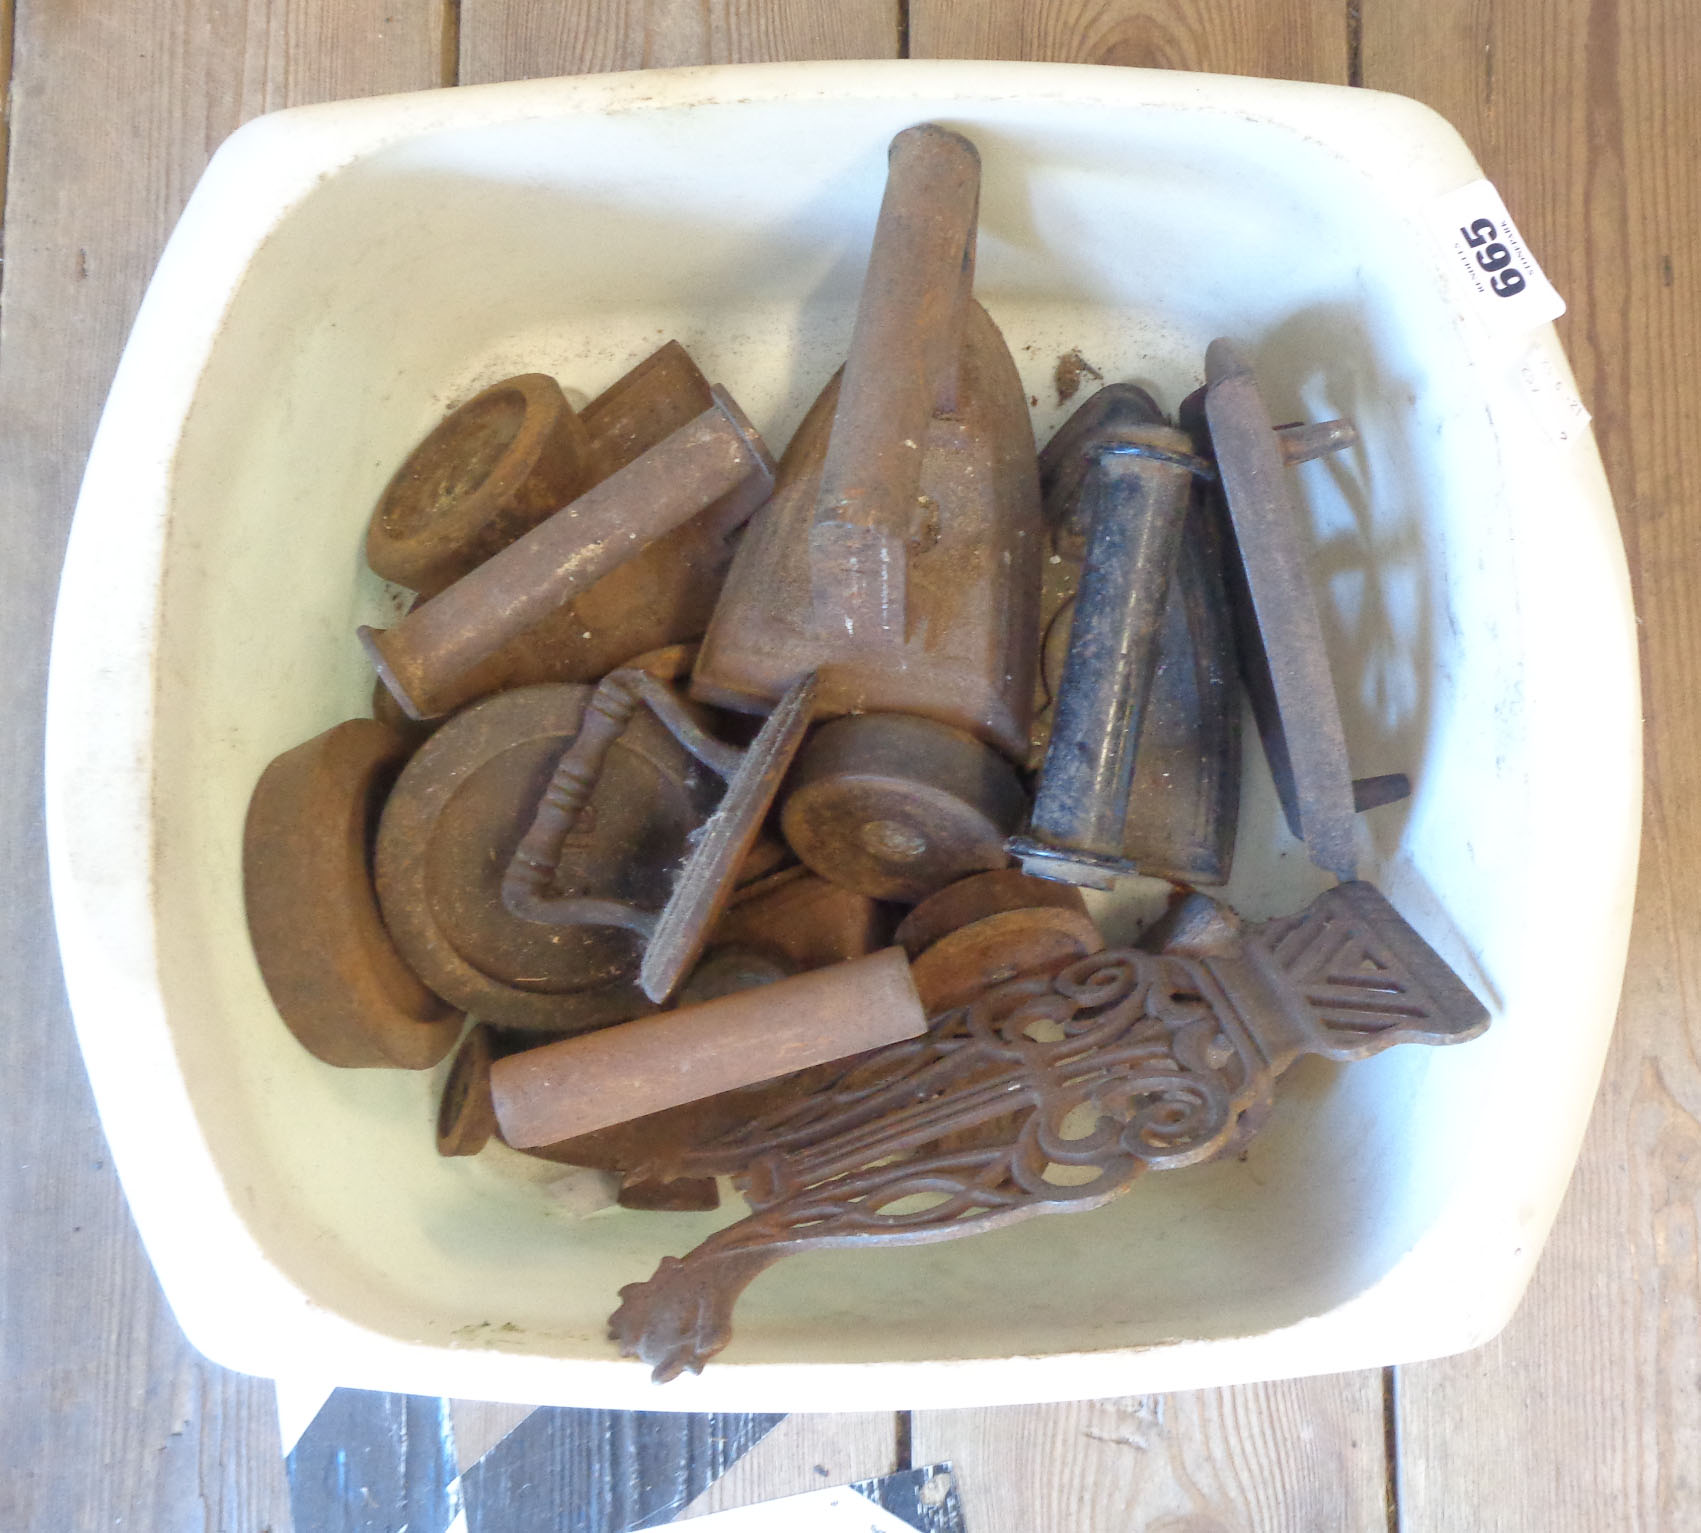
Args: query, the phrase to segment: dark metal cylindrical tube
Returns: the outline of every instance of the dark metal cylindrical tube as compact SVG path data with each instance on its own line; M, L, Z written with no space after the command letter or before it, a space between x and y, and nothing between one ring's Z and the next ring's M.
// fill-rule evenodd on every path
M436 717L455 682L502 646L711 503L758 475L771 486L775 465L762 440L731 398L717 388L715 405L559 511L385 631L361 627L359 635L386 686L412 718Z
M513 1055L494 1064L491 1077L496 1113L504 1139L516 1148L547 1144L921 1035L928 1025L902 949L888 948L868 956Z
M1082 488L1092 511L1084 564L1050 738L1027 831L1009 843L1027 873L1107 889L1117 874L1135 871L1124 855L1124 831L1136 755L1154 670L1167 590L1175 567L1192 481L1191 439L1167 426L1131 429L1120 446L1101 451Z

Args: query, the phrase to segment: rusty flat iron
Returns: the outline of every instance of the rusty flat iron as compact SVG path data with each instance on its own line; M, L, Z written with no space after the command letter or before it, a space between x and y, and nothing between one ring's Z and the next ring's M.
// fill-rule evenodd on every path
M515 539L544 516L631 464L716 403L712 386L677 341L670 341L637 364L574 417L552 381L535 374L507 381L458 409L411 456L376 509L368 538L368 559L378 573L429 597ZM741 525L768 494L758 477L738 487L642 549L452 681L440 683L434 706L446 712L494 692L542 682L594 682L642 652L697 639L707 625ZM380 679L375 693L374 716L405 731L414 725ZM400 534L431 545L444 567L435 574L392 548ZM509 439L507 416L485 401L492 394L510 415L520 399L527 412ZM569 441L537 445L546 429ZM399 483L407 494L399 512L393 506ZM517 491L512 488L525 463L533 465Z
M1240 793L1240 698L1234 633L1222 576L1223 542L1220 506L1196 487L1182 526L1180 551L1164 604L1124 826L1123 854L1144 873L1193 885L1224 883L1231 869ZM1099 448L1127 429L1164 424L1163 412L1145 389L1119 382L1095 392L1064 422L1040 455L1040 476L1050 549L1043 563L1042 638L1029 763L1036 771L1043 761L1068 648L1087 537L1083 483Z
M505 646L491 662L505 687L546 680L594 683L641 652L698 639L706 628L732 555L737 531L768 495L769 488L760 478L747 481L603 576L582 593ZM669 342L646 358L584 407L580 414L589 439L592 486L620 471L714 404L713 387L677 340Z
M846 368L817 402L785 457L773 500L749 523L703 643L691 690L695 697L737 710L763 712L800 673L820 671L819 715L886 712L918 714L967 732L1019 762L1025 756L1037 645L1040 520L1032 429L1016 367L995 325L971 295L979 182L979 155L966 138L927 123L898 134Z
M682 698L654 677L634 668L614 671L598 685L587 707L585 724L561 755L501 879L502 902L512 917L542 929L616 927L638 935L645 945L638 981L651 1001L663 1002L686 979L732 897L741 870L810 721L816 677L807 674L788 689L746 750L740 751L707 734ZM695 759L726 782L726 791L673 881L665 903L611 900L561 888L561 852L581 821L600 780L611 749L637 721L655 720Z

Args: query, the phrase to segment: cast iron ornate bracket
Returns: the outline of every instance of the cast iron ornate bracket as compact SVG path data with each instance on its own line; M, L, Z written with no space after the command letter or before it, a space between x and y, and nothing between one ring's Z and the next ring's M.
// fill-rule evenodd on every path
M734 1175L753 1212L678 1259L668 1257L648 1281L626 1286L609 1325L622 1352L649 1362L659 1383L701 1366L730 1340L732 1309L745 1286L780 1257L804 1249L948 1240L1042 1214L1094 1208L1124 1191L1142 1171L1194 1165L1236 1147L1268 1103L1275 1078L1304 1053L1354 1061L1400 1043L1452 1043L1476 1036L1487 1026L1488 1013L1450 969L1371 885L1352 881L1322 894L1304 913L1250 928L1232 950L1200 956L1122 949L1091 955L1050 976L1013 980L934 1020L923 1038L865 1055L829 1084L705 1148L639 1168L646 1176Z

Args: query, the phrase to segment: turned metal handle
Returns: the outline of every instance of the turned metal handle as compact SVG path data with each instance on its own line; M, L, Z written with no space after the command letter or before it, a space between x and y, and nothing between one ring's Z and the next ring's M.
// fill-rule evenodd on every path
M607 675L590 698L579 732L559 761L540 800L532 823L520 842L502 879L501 893L504 906L519 919L553 925L611 925L652 936L660 914L615 900L560 896L553 891L563 846L598 783L609 751L640 706L647 706L686 750L724 779L734 775L744 754L709 737L690 716L680 698L655 677L636 669L619 669Z

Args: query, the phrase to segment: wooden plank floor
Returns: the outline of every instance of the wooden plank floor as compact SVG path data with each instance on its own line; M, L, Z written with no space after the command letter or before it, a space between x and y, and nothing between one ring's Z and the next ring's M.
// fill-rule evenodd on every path
M1643 623L1649 778L1644 862L1624 1010L1578 1175L1525 1306L1501 1340L1463 1358L1378 1374L1068 1406L917 1415L890 1436L879 1418L793 1418L690 1510L806 1488L818 1463L841 1479L947 1455L956 1462L972 1530L1204 1533L1297 1529L1701 1529L1701 914L1701 751L1701 398L1691 381L1701 342L1700 8L1680 0L802 0L0 0L0 67L9 95L0 310L0 741L1 1063L8 1136L0 1197L0 1529L285 1530L291 1525L270 1386L224 1373L190 1353L165 1308L127 1218L77 1058L53 951L40 833L40 705L52 595L77 478L123 338L164 239L212 148L246 116L283 104L452 83L703 60L914 55L1051 58L1266 74L1396 89L1432 103L1462 128L1571 306L1562 326L1616 494Z

